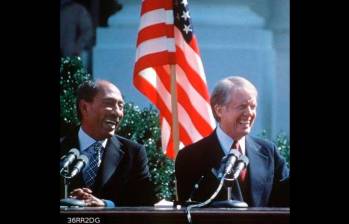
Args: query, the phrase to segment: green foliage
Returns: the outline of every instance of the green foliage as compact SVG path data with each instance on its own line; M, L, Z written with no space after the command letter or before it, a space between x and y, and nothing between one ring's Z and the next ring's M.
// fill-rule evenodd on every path
M149 167L153 182L155 186L158 199L174 200L175 194L175 188L174 161L166 157L161 150L159 116L158 112L151 106L141 109L132 103L125 103L125 115L119 127L118 134L144 145L147 151L147 155L149 160Z
M280 152L280 153L286 160L288 167L290 167L290 143L288 138L286 134L282 132L281 132L271 141L276 144L277 148ZM267 135L266 130L263 130L263 131L260 135L261 138L267 139Z
M83 66L82 62L80 57L67 57L61 58L60 73L60 116L61 120L67 125L71 125L73 126L78 125L79 121L77 117L76 110L76 91L78 86L83 82L91 79L91 75L87 73Z

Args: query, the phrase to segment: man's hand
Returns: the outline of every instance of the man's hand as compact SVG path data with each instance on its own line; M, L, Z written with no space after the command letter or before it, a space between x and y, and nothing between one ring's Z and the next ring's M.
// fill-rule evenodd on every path
M70 197L77 199L82 200L85 202L86 206L91 207L103 207L105 206L104 201L92 195L92 191L88 188L76 188L78 189L74 189L70 194Z

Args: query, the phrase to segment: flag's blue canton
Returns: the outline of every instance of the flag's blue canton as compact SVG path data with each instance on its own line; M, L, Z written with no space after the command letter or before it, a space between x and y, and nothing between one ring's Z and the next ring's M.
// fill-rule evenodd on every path
M181 32L183 36L187 43L191 41L193 33L193 29L192 25L189 11L188 7L188 3L187 0L174 0L174 7L173 11L174 15L174 22L176 26Z

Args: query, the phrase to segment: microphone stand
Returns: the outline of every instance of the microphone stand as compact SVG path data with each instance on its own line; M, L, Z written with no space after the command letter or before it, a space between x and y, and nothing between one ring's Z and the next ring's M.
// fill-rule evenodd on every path
M228 178L225 177L229 174L225 173L220 179L220 182L216 190L211 196L210 198L203 202L198 204L189 205L186 210L188 223L191 224L192 221L190 211L193 208L199 208L208 205L211 207L220 207L227 208L225 207L232 208L246 208L248 207L247 203L240 201L231 199L231 186L227 187L227 200L223 201L218 201L212 202L216 197L220 191L223 186L224 183L229 184L225 181L234 181L237 179L231 178L232 179Z
M210 206L216 208L247 208L248 206L248 204L246 202L232 199L232 186L235 182L236 184L236 179L229 179L225 178L225 183L227 186L226 191L227 189L227 200L221 201L215 201L211 202ZM228 181L232 181L232 184L228 183Z
M71 198L68 197L68 185L69 187L71 177L67 175L69 175L69 167L65 167L60 173L64 180L64 198L60 200L60 206L75 207L84 207L86 206L83 200L82 200Z
M62 176L63 176L64 182L64 198L67 198L68 196L68 189L69 181L66 177L66 174L67 176L69 172L69 168L67 167L65 168L64 168Z

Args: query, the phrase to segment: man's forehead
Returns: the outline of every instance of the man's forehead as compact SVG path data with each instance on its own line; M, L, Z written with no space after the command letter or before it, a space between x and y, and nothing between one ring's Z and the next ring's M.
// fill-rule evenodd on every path
M101 98L106 99L115 99L119 101L123 101L123 98L120 92L118 91L119 92L113 91L107 91L105 92L100 94Z
M123 101L123 99L122 95L120 91L116 86L112 85L102 85L101 87L100 85L100 90L97 95L98 96L105 99L109 99L107 98L121 100Z
M240 101L252 102L257 100L256 95L256 93L252 91L250 91L246 89L237 89L234 91L232 91L232 99Z

